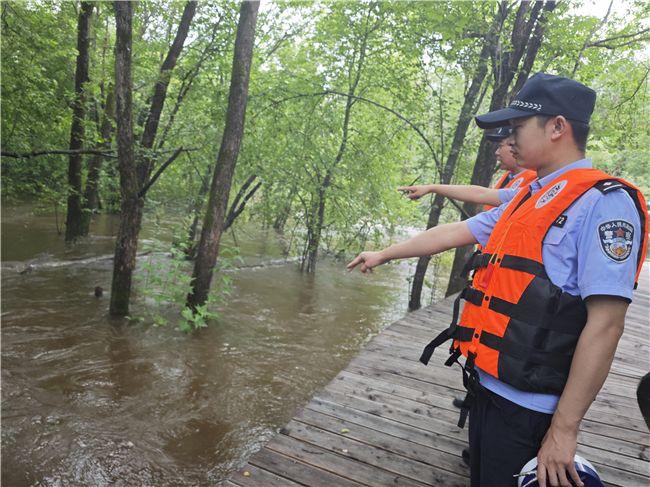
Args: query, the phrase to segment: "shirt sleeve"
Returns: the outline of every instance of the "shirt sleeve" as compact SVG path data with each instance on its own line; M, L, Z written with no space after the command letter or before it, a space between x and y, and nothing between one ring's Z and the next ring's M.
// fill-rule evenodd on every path
M595 203L587 216L577 241L578 259L578 287L583 300L592 295L609 295L622 297L631 301L637 267L637 261L641 238L640 227L640 218L631 197L622 189L601 196Z
M513 199L513 198L521 188L519 187L517 188L506 188L500 189L498 190L498 194L499 198L502 203L507 203Z
M506 203L487 211L482 212L466 220L469 229L472 234L479 244L485 246L495 225L507 206L507 202Z

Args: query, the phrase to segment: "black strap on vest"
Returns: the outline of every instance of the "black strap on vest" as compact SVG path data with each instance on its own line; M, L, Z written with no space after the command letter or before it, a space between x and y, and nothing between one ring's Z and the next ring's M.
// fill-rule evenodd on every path
M420 362L427 365L436 348L448 340L453 339L463 342L471 341L476 328L461 326L457 324L459 314L460 300L464 299L479 306L484 298L484 293L476 289L467 286L457 297L454 301L452 321L448 328L443 331L426 346L423 351L420 358ZM476 389L479 382L478 373L474 366L476 354L470 352L464 366L459 361L461 354L460 348L454 348L452 343L450 350L450 355L445 362L445 365L450 367L456 364L460 365L463 376L463 385L468 390L460 409L460 415L458 423L458 428L464 428L469 411L476 397Z
M479 341L488 347L515 358L551 367L561 372L569 369L572 362L573 355L569 355L558 353L540 351L485 331L483 331Z
M488 253L483 253L479 250L476 250L468 260L465 264L461 272L461 277L467 277L470 271L480 268L487 267L493 255Z
M475 399L479 382L479 377L474 365L476 354L470 352L464 366L457 360L461 354L460 348L457 348L453 350L452 354L445 363L446 366L451 366L455 363L460 366L463 376L463 384L467 391L466 395L460 407L460 414L457 426L462 429L465 425L469 411Z
M460 300L464 299L478 306L480 305L484 297L484 293L471 287L465 287L454 301L453 308L452 320L448 328L444 330L429 343L425 347L418 361L427 366L436 348L452 338L460 341L470 341L474 332L474 328L464 327L457 325L460 307Z
M543 278L548 279L548 277L543 264L537 261L528 258L510 255L504 255L500 262L500 267L520 271Z

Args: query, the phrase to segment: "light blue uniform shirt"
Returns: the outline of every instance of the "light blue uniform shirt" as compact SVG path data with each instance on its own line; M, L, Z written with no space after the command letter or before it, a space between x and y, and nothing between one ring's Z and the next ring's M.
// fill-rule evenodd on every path
M620 189L604 194L596 188L591 188L564 213L566 220L562 227L552 226L544 238L542 248L542 257L549 279L565 292L585 298L592 295L612 295L631 300L634 284L640 240L640 218L632 199L626 191ZM483 386L495 393L526 408L545 413L552 414L556 409L559 396L521 391L497 379L493 376L479 369L480 381ZM479 214L467 220L470 231L480 244L486 245L492 230L510 201L521 189L499 189L499 195L503 205ZM529 184L533 194L557 177L569 170L593 167L590 159L581 159ZM608 227L620 231L628 229L622 237L632 241L631 249L624 251L619 255L612 253L608 238L612 237L611 232L607 233ZM624 222L634 228L631 233Z

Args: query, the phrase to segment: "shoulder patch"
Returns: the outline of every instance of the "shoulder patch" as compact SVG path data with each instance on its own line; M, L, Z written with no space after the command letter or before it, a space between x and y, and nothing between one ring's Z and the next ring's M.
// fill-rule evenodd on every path
M611 220L599 224L597 229L600 245L602 250L607 257L615 262L620 263L625 262L629 257L632 251L634 232L634 226L626 220Z
M562 180L555 184L540 196L536 201L535 208L538 209L544 206L557 196L564 188L567 184L568 180Z
M605 180L597 183L595 187L604 194L617 189L626 187L619 181L615 180Z

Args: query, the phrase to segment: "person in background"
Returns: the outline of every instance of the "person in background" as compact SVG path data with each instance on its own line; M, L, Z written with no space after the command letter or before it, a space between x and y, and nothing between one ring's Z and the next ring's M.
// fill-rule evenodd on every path
M515 190L528 184L537 177L535 172L519 166L511 150L512 136L512 129L508 127L500 127L495 131L485 134L486 138L496 143L497 147L495 153L498 164L498 169L505 171L491 189L476 185L448 185L438 184L403 186L397 188L412 200L416 200L427 194L432 193L440 194L449 198L470 203L484 204L484 212L503 203L499 190L506 189Z

